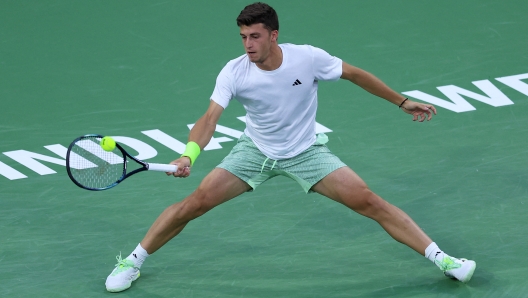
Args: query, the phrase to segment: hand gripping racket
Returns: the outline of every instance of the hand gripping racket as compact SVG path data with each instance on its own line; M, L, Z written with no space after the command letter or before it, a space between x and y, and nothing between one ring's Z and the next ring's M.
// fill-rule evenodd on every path
M178 166L174 165L149 163L136 158L127 153L123 147L117 144L115 149L109 152L104 150L99 144L103 136L95 134L89 134L76 138L70 145L67 151L66 160L66 167L68 175L73 182L78 186L85 189L96 191L109 189L117 185L129 177L137 173L144 171L176 172Z

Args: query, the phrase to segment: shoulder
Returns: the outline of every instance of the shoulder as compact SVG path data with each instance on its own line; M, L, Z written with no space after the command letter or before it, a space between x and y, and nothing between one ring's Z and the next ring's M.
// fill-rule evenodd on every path
M240 69L247 63L246 59L248 62L247 55L243 55L238 57L227 62L224 66L219 73L217 77L217 83L221 82L222 83L227 83L231 81L236 77L239 72L240 74Z
M229 68L227 69L235 70L241 68L245 68L249 66L250 62L247 56L247 54L244 54L240 56L227 62L224 68Z
M305 44L306 45L301 45L286 43L282 44L280 44L281 49L285 51L297 52L301 53L303 52L308 54L312 52L312 50L313 46Z
M234 80L236 81L238 77L243 76L247 73L250 68L251 64L246 54L245 54L238 57L227 62L218 75L219 79L221 77L230 81Z
M306 44L302 45L290 44L285 43L287 44L282 44L280 45L282 49L288 52L290 52L294 54L294 56L298 57L302 55L311 57L312 58L318 57L322 55L329 55L326 51L320 48L310 45Z

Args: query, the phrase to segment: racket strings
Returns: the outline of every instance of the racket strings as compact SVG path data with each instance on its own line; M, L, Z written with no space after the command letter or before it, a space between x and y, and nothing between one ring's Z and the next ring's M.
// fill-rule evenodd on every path
M80 184L88 188L97 189L105 189L119 182L125 174L125 158L122 152L117 148L110 152L105 151L101 148L100 143L101 137L97 136L87 136L80 139L72 145L69 157L69 162L71 177Z

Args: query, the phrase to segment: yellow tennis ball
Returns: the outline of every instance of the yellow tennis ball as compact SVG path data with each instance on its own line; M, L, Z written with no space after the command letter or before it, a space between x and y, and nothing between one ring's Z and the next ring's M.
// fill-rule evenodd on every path
M108 136L101 138L100 144L103 149L104 150L109 152L114 150L116 146L116 143L114 139Z

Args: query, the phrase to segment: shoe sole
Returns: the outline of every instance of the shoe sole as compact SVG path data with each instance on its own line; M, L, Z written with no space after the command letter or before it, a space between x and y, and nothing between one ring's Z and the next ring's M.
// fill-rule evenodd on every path
M138 270L138 273L128 284L123 287L117 288L106 288L108 292L114 292L112 293L119 292L126 290L131 287L133 281L137 280L140 276L140 272Z

